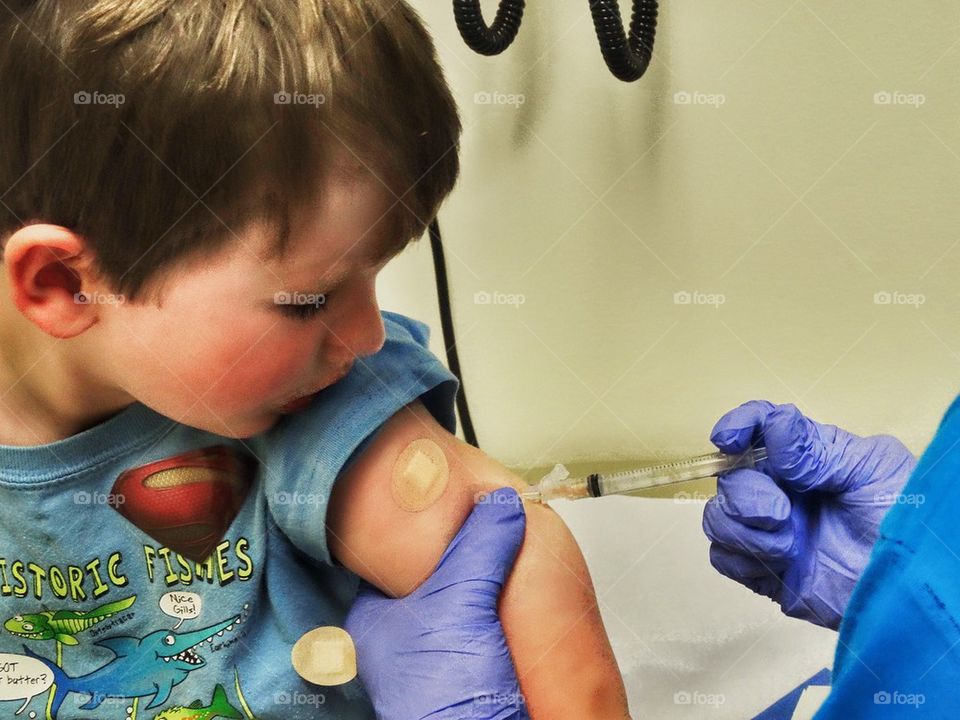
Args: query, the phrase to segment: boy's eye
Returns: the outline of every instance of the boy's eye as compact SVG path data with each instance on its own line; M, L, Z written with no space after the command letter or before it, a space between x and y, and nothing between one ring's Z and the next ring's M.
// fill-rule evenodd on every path
M326 304L329 300L329 295L327 295L324 302L320 303L298 304L283 304L279 305L282 313L291 318L304 321L311 319L326 309Z

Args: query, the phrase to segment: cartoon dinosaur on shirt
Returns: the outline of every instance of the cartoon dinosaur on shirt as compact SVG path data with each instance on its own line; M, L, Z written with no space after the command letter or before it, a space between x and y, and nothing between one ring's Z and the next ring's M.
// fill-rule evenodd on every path
M192 649L206 641L212 643L214 637L232 629L241 620L238 616L201 629L185 633L177 633L170 630L157 630L141 638L122 636L103 639L93 644L108 648L117 656L101 667L85 675L74 677L69 676L55 663L23 646L25 653L45 664L53 673L55 686L51 715L55 720L60 707L69 693L82 693L90 695L90 699L80 709L95 709L106 699L149 697L153 698L146 708L153 709L167 701L173 687L186 679L189 673L206 665L206 661Z
M107 603L88 611L80 611L60 610L55 612L45 611L34 614L18 614L5 621L4 628L14 635L34 640L45 640L54 639L66 645L78 645L75 635L130 607L136 601L136 594L131 597Z
M213 697L209 706L204 707L202 701L198 699L188 706L177 706L169 708L155 716L154 720L213 720L213 718L227 718L233 720L242 720L243 716L229 703L222 684L216 684Z

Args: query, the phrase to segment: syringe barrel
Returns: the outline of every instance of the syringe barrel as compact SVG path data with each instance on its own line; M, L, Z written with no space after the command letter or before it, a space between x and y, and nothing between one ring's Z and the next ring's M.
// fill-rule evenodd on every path
M604 475L597 475L595 482L600 496L627 493L657 487L712 477L730 470L745 467L752 467L766 456L766 448L756 448L741 454L713 453L692 458L643 468Z

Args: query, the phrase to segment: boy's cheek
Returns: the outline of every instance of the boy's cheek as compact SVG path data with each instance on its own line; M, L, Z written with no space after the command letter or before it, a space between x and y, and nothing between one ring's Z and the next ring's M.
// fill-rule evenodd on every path
M196 402L200 399L213 409L238 410L264 404L275 405L313 381L306 376L311 356L298 348L257 343L256 339L235 339L217 344L205 344L199 331L174 338L154 336L137 344L142 350L138 361L134 351L129 367L137 378L141 378L152 394L164 393Z
M132 360L122 371L126 377L124 387L133 398L163 415L200 429L231 437L248 437L266 431L280 419L280 405L300 388L292 383L303 374L301 370L269 360L262 362L249 357L224 367L216 356L172 352L166 359L150 352Z
M166 380L208 389L218 382L230 385L230 389L269 393L274 390L284 394L285 387L303 380L304 371L315 363L322 333L292 330L285 319L256 311L248 319L235 313L207 313L192 311L180 299L175 305L163 311L135 306L119 307L113 317L104 317L101 355L124 358L127 365L151 365L166 368ZM243 388L244 382L257 383Z

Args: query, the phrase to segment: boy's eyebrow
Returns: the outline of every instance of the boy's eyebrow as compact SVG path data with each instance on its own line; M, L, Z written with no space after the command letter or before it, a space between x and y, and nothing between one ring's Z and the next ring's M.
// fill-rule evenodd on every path
M393 234L388 234L386 242L380 244L377 250L372 255L368 262L372 265L377 265L385 261L400 252L409 244L409 240L405 241L398 240ZM318 294L332 289L336 287L345 279L348 274L348 270L344 269L332 276L326 277L322 282L322 287L317 290Z

